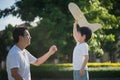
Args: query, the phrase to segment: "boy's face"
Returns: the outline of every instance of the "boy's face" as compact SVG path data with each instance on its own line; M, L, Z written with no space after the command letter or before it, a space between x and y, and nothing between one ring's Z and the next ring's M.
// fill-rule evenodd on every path
M85 42L85 35L81 35L80 31L79 33L78 31L76 36L78 40L80 43Z

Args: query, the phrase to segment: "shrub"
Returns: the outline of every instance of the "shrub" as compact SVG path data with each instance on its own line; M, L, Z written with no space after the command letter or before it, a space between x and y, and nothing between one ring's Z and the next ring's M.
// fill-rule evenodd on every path
M66 63L62 64L43 64L40 66L36 68L37 67L31 66L31 69L32 77L41 78L72 78L73 68L72 70L72 65L73 64L69 63L64 64ZM120 76L120 67L119 67L120 65L117 63L110 63L112 64L108 63L103 63L105 64L99 63L88 63L89 69L89 74L90 78L102 78L107 77L105 78L109 77L113 78L118 77Z
M120 63L114 63L106 62L104 63L88 63L88 67L111 67L109 66L114 67L120 67Z
M31 72L32 78L58 78L56 79L61 78L59 79L64 78L72 79L73 73L72 64L70 63L64 63L62 64L43 64L38 67L32 66L31 67ZM120 76L120 63L88 63L89 70L89 74L90 78L119 78ZM0 80L7 80L7 74L5 68L4 70L0 70Z

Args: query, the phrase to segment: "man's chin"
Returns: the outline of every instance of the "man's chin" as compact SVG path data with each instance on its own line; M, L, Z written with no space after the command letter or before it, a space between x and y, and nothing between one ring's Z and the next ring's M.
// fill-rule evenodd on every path
M29 42L28 47L30 44Z
M29 46L31 44L29 43L26 45Z

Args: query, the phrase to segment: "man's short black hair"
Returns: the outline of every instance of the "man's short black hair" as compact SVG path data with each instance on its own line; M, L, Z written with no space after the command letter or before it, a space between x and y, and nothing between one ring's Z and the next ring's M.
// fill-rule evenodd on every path
M91 29L85 26L81 27L78 26L77 29L77 31L81 33L82 37L84 34L86 37L85 42L86 42L91 38L92 34L92 33Z
M19 39L19 36L24 36L25 30L28 30L27 26L26 28L25 25L21 27L21 25L17 26L13 31L13 38L15 43L18 43ZM22 25L23 25L23 24L22 23Z

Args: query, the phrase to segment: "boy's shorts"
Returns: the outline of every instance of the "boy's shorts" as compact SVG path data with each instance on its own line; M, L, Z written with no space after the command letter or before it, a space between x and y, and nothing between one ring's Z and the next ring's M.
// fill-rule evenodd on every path
M89 77L88 70L84 70L85 72L84 71L84 76L82 78L80 75L80 70L74 70L73 72L73 76L74 80L89 80Z

